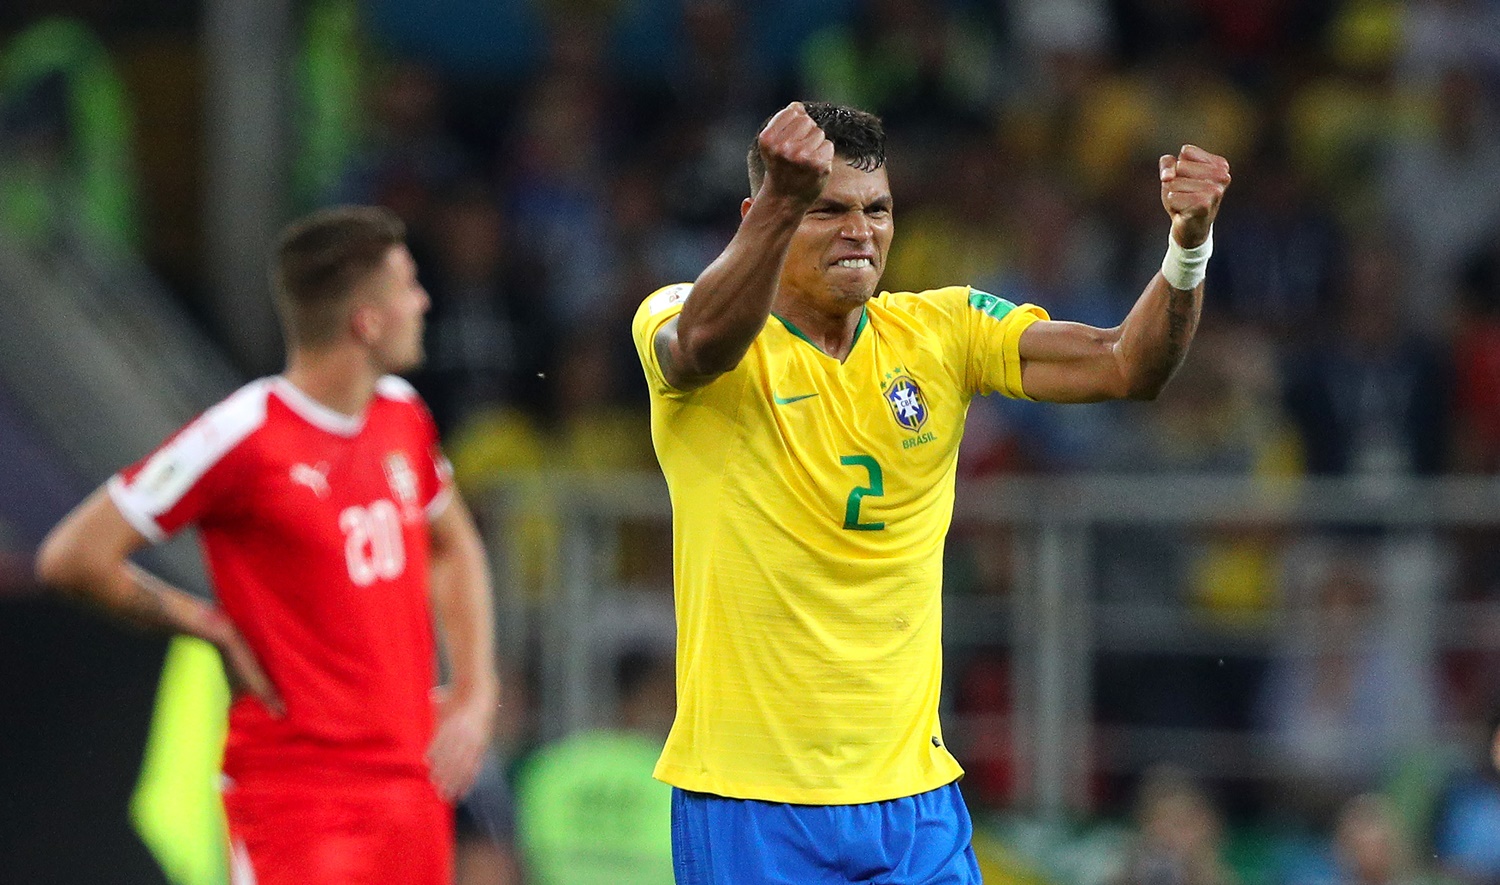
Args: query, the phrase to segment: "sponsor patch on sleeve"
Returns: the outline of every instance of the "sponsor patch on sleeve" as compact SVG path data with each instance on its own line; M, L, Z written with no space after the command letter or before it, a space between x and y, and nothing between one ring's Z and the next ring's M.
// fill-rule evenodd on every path
M163 512L176 504L217 459L213 451L214 429L209 423L200 421L184 430L180 435L153 455L129 484L131 491L154 513Z
M981 290L970 288L969 305L995 319L1003 319L1015 306L1012 302Z
M661 289L651 297L648 303L648 313L653 315L673 306L680 304L686 301L692 289L692 283L678 283Z

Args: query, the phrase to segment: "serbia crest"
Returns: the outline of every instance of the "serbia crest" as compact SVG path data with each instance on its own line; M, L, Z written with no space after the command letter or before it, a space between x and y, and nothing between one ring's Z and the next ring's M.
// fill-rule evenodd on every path
M895 420L903 429L913 433L919 432L928 420L929 410L924 394L914 379L900 368L887 376L889 380L883 394Z
M400 451L392 451L385 456L383 463L387 480L393 494L402 506L404 520L409 523L417 522L422 518L421 510L417 505L419 492L417 477L404 453Z

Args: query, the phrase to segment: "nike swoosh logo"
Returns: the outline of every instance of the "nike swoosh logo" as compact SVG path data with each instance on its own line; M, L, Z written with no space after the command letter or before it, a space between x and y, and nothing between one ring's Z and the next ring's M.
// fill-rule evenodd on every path
M789 397L784 397L773 395L773 401L778 405L787 405L820 395L817 392L808 394Z

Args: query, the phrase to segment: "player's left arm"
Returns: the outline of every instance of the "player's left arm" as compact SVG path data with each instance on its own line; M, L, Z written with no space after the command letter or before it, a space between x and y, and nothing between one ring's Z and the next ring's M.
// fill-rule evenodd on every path
M490 574L484 548L470 512L456 493L430 523L431 545L430 593L440 635L451 673L451 683L438 694L439 718L436 732L427 753L433 783L447 799L455 799L465 794L474 782L491 739L499 704L499 686L494 657L493 622Z
M1158 271L1122 323L1108 330L1071 322L1035 321L1018 338L1022 385L1029 398L1055 402L1092 402L1113 399L1155 399L1182 361L1197 329L1204 290L1201 281L1191 289L1174 288ZM1177 156L1165 155L1158 160L1162 203L1171 219L1171 236L1180 249L1195 249L1207 242L1230 176L1227 160L1188 144Z

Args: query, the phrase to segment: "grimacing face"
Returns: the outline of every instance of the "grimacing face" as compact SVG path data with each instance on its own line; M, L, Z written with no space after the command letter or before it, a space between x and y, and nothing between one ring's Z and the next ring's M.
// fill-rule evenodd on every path
M849 165L843 158L836 158L820 197L809 207L792 239L781 277L781 290L810 302L809 306L827 312L854 309L874 296L885 266L894 230L892 197L885 167L866 172Z
M391 248L382 264L362 283L362 303L359 309L371 311L371 332L367 341L372 357L382 370L388 372L403 372L418 367L424 359L423 339L424 316L430 306L429 295L418 280L415 262L406 246L398 245Z

